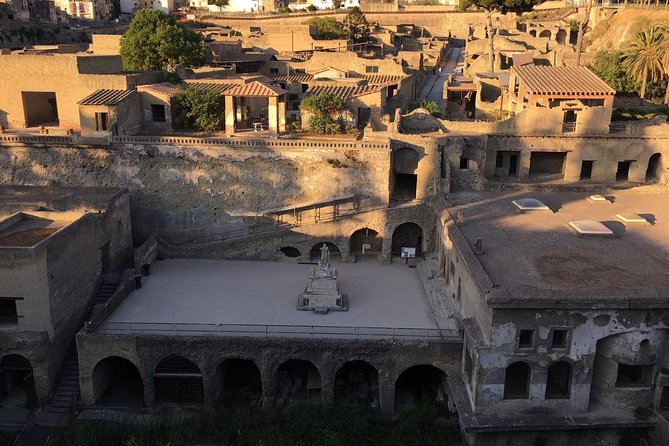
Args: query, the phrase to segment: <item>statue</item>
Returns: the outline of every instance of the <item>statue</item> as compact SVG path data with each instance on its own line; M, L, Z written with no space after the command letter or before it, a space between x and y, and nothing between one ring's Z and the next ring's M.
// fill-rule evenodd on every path
M325 243L324 243L322 247L320 248L321 254L321 258L319 263L319 267L323 268L327 268L329 264L329 260L330 256L329 249Z
M298 310L312 310L316 313L321 314L325 314L331 311L347 311L348 307L347 295L341 293L337 282L338 274L336 268L332 267L329 262L330 258L330 252L328 246L324 243L320 249L321 256L317 266L313 266L310 272L308 283L304 290L300 295L297 306Z

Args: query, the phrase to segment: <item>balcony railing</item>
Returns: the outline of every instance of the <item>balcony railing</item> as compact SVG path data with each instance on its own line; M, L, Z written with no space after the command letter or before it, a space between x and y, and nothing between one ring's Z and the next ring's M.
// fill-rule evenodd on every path
M370 340L424 341L429 342L462 342L462 331L455 329L372 327L295 325L247 324L180 323L120 322L105 321L98 324L86 323L85 330L89 333L116 335L162 335L240 337L265 338L292 338Z
M576 128L576 122L563 122L562 129L562 133L571 133L575 132Z

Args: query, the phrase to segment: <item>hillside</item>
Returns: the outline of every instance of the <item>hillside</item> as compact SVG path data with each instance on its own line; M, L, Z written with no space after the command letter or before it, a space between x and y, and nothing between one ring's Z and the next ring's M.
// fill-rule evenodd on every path
M624 47L626 42L632 39L639 31L652 24L656 24L663 23L669 26L669 10L643 9L631 8L626 10L621 9L608 18L598 22L595 26L594 30L586 35L586 50L590 52L594 52L606 50L616 50Z

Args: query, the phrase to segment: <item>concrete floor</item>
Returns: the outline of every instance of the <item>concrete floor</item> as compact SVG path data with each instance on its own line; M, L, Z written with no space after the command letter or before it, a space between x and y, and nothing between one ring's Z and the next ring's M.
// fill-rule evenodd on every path
M375 261L347 264L335 263L339 273L339 285L349 299L349 311L320 315L296 309L298 296L304 289L312 265L277 262L186 259L174 259L153 263L150 276L145 277L142 288L130 294L104 322L242 324L304 325L356 327L438 328L417 270L402 264L383 265Z

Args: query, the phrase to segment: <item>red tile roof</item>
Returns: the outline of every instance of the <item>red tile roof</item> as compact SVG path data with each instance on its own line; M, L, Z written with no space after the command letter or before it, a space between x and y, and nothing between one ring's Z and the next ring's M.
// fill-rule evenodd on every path
M227 96L248 97L278 97L289 92L275 85L269 85L255 81L244 84L232 83L224 83L200 81L197 82L189 81L186 83L190 87L214 91Z
M381 86L359 85L349 85L342 83L333 82L329 84L325 83L310 86L305 93L306 96L324 93L332 94L344 100L366 95L381 91L383 87Z
M526 65L512 68L517 74L520 81L524 83L529 92L533 94L550 95L552 94L557 95L614 95L615 91L593 73L587 67L562 67Z

